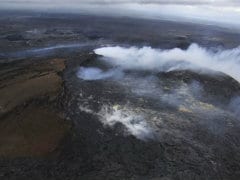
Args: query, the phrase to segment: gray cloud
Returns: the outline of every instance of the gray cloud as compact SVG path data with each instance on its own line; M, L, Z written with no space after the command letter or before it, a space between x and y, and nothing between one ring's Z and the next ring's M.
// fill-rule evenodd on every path
M30 3L31 4L44 4L65 3L69 4L73 3L80 4L116 4L131 3L150 4L175 4L194 5L212 5L216 6L221 5L227 6L240 5L240 4L239 0L50 0L52 1L46 0L2 0L0 3L1 4L7 3L12 4Z
M232 29L236 27L239 31L240 25L240 0L50 0L0 0L0 9L29 9L45 11L54 11L78 13L113 16L125 16L137 18L152 19L162 19L176 21L180 21L206 24L217 25L227 27Z

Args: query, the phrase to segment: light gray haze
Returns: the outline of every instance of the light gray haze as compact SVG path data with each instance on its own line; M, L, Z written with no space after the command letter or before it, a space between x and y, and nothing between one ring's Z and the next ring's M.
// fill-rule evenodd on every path
M175 21L181 21L197 23L216 25L230 28L240 28L240 0L50 0L0 0L0 8L9 10L12 9L17 9L32 10L52 12L66 12L86 14L90 14L112 16L124 16L137 18L152 19L161 19Z

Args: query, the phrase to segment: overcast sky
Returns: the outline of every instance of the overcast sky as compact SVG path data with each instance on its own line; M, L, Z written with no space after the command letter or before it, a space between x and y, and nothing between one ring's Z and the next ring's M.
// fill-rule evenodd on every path
M130 3L138 3L147 4L151 3L156 4L175 4L202 5L206 4L211 5L209 4L216 6L232 6L239 5L240 3L240 1L238 0L1 0L0 4L1 3L10 3L14 4L15 3L49 3L47 4L56 3L80 3L103 4Z
M240 0L0 0L0 8L5 9L27 9L45 11L60 11L77 13L92 14L96 14L112 16L126 16L149 19L166 19L176 21L185 21L197 23L204 23L213 24L226 27L233 28L240 28Z

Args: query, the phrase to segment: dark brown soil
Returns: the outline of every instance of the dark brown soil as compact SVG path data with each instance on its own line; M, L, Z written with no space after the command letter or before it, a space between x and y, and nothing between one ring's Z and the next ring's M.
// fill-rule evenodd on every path
M62 80L58 73L64 70L65 67L63 59L54 59L52 60L40 60L30 64L23 61L17 64L12 63L8 68L1 69L0 107L1 118L0 123L0 157L8 157L13 158L20 157L45 156L54 151L65 136L69 128L69 124L64 119L63 115L60 114L55 106L57 98L62 88Z

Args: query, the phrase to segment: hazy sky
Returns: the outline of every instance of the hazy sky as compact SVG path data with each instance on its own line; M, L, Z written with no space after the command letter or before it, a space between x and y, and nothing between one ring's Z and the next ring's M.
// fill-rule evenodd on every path
M55 2L62 3L62 2L67 3L71 2L78 3L101 3L99 4L106 3L146 3L165 4L196 4L203 4L222 5L233 5L240 4L240 1L238 0L1 0L1 2L18 3L23 3L23 2L27 3L31 2L38 3L57 3Z
M176 21L184 21L198 23L202 23L213 24L226 27L233 28L240 28L240 0L0 0L0 8L5 9L28 9L44 11L61 11L77 13L92 14L114 16L125 16L149 19L166 19Z

